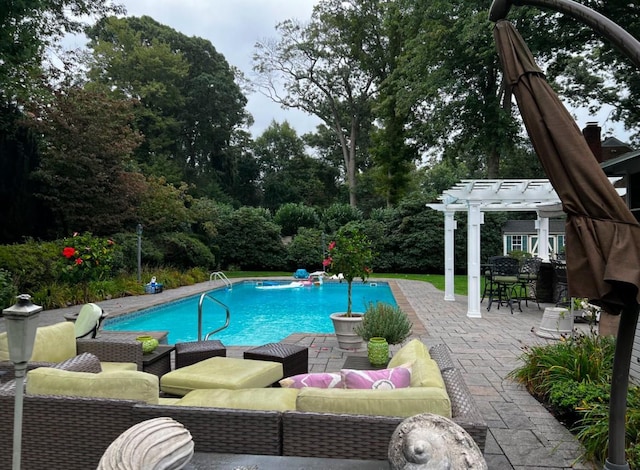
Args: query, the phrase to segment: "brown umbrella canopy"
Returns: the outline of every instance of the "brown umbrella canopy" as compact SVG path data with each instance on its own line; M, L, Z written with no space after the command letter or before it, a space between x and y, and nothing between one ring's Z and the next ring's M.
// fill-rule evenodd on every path
M532 143L550 181L560 198L567 216L566 231L566 253L569 294L574 297L587 297L605 306L610 313L619 313L624 304L634 299L640 302L640 226L599 166L576 123L548 84L521 36L509 21L501 20L495 24L494 35L507 84L511 86Z

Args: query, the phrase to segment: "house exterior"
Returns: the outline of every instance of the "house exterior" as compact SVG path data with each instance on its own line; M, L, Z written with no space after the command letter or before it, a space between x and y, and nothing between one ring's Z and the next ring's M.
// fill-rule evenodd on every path
M523 251L528 252L533 256L539 256L538 249L538 233L535 220L510 220L505 223L502 230L503 240L503 255L507 255L512 251ZM550 252L554 255L564 252L565 240L565 223L564 219L549 219L549 244Z

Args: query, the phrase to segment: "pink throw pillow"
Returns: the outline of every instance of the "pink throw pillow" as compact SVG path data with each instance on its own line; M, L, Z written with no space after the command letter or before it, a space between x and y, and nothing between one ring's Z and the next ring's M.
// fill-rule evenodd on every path
M409 387L411 379L411 368L400 366L395 368L378 370L359 370L343 369L341 373L345 388L350 389L374 389L385 390Z
M303 388L307 387L326 388L343 388L341 374L337 373L310 373L306 374L301 374L285 378L279 381L282 388Z

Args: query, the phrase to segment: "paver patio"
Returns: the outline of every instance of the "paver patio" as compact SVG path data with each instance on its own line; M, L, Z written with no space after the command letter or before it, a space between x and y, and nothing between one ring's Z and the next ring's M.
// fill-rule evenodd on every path
M424 281L390 280L400 305L415 312L413 337L418 337L430 346L443 343L449 347L452 359L458 363L466 381L489 426L485 455L489 470L592 469L597 467L580 461L581 447L575 438L536 400L521 386L505 378L517 365L524 345L545 344L552 341L538 337L530 330L540 325L545 305L538 309L534 302L522 306L523 312L515 310L512 315L506 307L486 312L486 299L483 303L482 318L471 319L466 316L467 306L466 297L456 296L456 302L444 301L444 293ZM309 346L309 371L340 370L349 352L339 350L334 335L317 335L297 333L283 341ZM209 282L167 291L159 294L113 299L97 303L107 312L116 315L209 290L212 286ZM42 311L40 321L42 325L64 321L64 314L77 311L79 307ZM228 357L241 357L246 347L226 344ZM0 331L4 331L4 322L0 318Z

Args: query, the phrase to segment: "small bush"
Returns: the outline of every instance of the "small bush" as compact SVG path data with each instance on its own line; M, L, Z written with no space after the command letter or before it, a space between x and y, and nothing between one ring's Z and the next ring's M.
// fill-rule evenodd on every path
M162 235L156 239L164 254L164 258L165 264L179 268L203 267L211 269L215 266L215 258L211 251L206 245L196 238L181 232L175 232Z
M300 228L318 228L320 223L320 219L315 209L304 204L288 203L280 207L275 214L274 218L274 222L281 226L282 235L287 236L294 235L299 232Z
M4 269L0 269L0 308L4 309L13 305L16 301L16 296L18 295L18 291L13 281L11 273Z
M411 333L413 326L406 313L397 306L393 306L387 303L381 302L370 302L366 309L362 324L355 329L356 334L360 335L366 341L373 337L382 337L386 339L389 344L398 344L405 340Z

